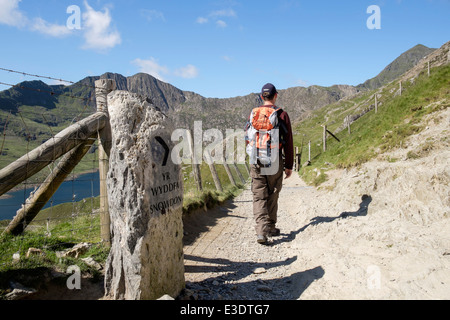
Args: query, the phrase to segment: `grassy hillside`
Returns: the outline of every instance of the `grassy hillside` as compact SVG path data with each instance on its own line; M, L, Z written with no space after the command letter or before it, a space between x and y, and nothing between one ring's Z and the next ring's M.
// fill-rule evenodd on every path
M75 122L93 113L95 110L90 99L89 87L78 84L69 87L61 86L49 86L41 81L29 81L21 83L19 87L13 87L0 93L0 128L2 136L0 140L0 170L39 146L46 141ZM91 171L98 168L98 163L94 160L98 159L94 153L98 147L96 143L91 151L76 168L73 172L80 173ZM44 170L29 179L26 183L41 183L46 177L50 170Z
M299 146L303 143L302 163L308 160L307 141L312 140L312 165L301 169L301 176L311 184L318 184L325 179L325 171L330 168L350 168L361 164L390 149L400 147L407 137L424 129L420 124L422 116L450 106L450 68L448 64L444 66L433 68L429 78L426 72L421 72L416 78L402 83L402 93L399 92L399 83L395 81L379 89L361 93L353 97L325 107L317 111L296 126L295 144ZM341 142L329 137L327 141L327 152L322 152L322 125L326 125L329 131L334 132ZM345 116L363 114L361 117L351 124L351 134L349 134L344 124ZM373 110L375 94L378 94L378 114ZM318 175L318 171L323 173Z

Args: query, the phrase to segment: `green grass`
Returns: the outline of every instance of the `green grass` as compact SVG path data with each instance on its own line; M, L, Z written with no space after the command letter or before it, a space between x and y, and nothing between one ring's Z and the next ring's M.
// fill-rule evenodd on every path
M295 137L295 145L300 146L303 140L304 145L302 163L308 153L306 146L308 140L313 140L312 165L301 169L301 175L309 184L318 185L324 178L317 179L317 169L329 168L330 164L335 168L347 168L356 167L372 159L379 154L402 146L407 138L423 130L420 123L424 116L431 113L448 107L450 103L450 65L432 68L431 78L423 72L413 83L404 81L402 95L395 96L395 92L398 87L398 82L394 82L384 87L381 91L380 105L377 113L370 111L354 122L351 126L351 134L345 129L336 135L342 142L338 142L332 138L327 139L327 152L322 152L321 140L323 129L320 125L326 125L331 132L335 132L338 127L342 126L346 115L368 107L375 102L370 99L376 91L365 92L348 101L343 101L322 108L300 123L296 130L301 133ZM346 111L352 106L352 112Z
M9 290L10 281L18 282L22 285L34 288L42 286L42 279L48 278L52 270L65 274L68 267L76 264L83 274L90 274L94 282L100 279L101 273L80 259L90 257L99 262L107 261L108 249L100 243L100 229L99 216L77 210L82 208L89 210L85 203L80 202L76 204L65 204L57 206L51 209L43 210L38 217L36 222L20 236L0 235L0 300ZM77 259L70 257L59 257L56 252L65 250L81 242L90 242L94 245L84 254ZM45 224L46 218L50 216L50 211L57 211L58 214L48 228ZM26 257L29 248L37 248L42 250L42 255L33 255ZM77 206L76 211L80 216L70 218L71 212L69 207ZM15 262L12 258L14 254L19 254L21 258ZM64 220L63 215L69 215L69 220Z
M49 270L55 270L64 273L70 265L78 265L83 273L90 273L94 279L98 279L100 275L98 271L84 263L80 258L91 257L99 263L105 263L109 250L101 244L99 210L99 197L86 199L75 203L64 203L41 211L22 235L16 237L5 235L0 235L0 300L8 291L10 281L14 280L26 286L33 287L41 284L39 279L44 278L49 274ZM197 209L212 208L237 195L241 192L243 186L240 182L236 187L231 184L222 165L215 165L222 184L223 192L216 191L209 167L205 163L201 167L203 186L203 192L198 191L191 174L191 166L185 166L184 175L187 179L184 183L183 215L188 215ZM78 259L72 258L61 258L57 256L57 252L70 248L81 242L88 242L94 244L89 251ZM37 256L25 257L29 248L40 248L43 252L43 256ZM241 164L238 169L247 180L248 176ZM15 262L12 258L15 253L20 253L20 260ZM236 182L240 181L236 172L231 168ZM0 221L0 227L6 227L8 221ZM62 285L66 285L63 280Z
M223 165L215 164L215 168L223 189L223 192L218 192L215 185L210 168L204 161L200 166L200 170L203 190L199 191L193 176L191 165L184 165L183 171L184 173L184 192L183 213L188 214L195 210L206 207L211 208L237 195L244 186L238 174L234 168L230 165L230 170L237 186L232 185L230 180ZM239 171L247 182L249 176L245 168L245 165L237 165Z
M183 203L183 214L188 215L192 212L198 209L207 208L212 208L219 205L225 201L233 198L238 195L241 191L242 185L235 186L227 185L221 193L217 191L208 189L202 191L192 190L189 192L185 193Z
M2 235L0 238L0 272L9 267L18 267L11 260L13 254L19 252L21 257L24 257L30 247L39 248L44 248L46 258L42 261L46 266L46 261L49 257L53 257L55 252L74 245L81 242L97 243L101 242L100 233L100 222L98 214L93 214L99 206L99 198L97 198L83 200L76 203L67 203L58 205L41 211L21 236Z

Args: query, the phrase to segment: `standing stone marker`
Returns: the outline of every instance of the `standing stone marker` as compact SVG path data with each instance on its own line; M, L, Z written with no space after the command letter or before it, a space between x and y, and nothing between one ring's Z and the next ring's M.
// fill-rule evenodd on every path
M109 298L131 300L153 300L167 294L173 297L177 296L185 286L184 272L182 206L183 202L183 188L180 166L172 162L170 155L173 145L171 138L173 127L169 119L146 99L138 95L123 91L116 91L108 95L108 101L112 135L109 170L107 178L108 197L111 220L111 250L106 264L105 293Z

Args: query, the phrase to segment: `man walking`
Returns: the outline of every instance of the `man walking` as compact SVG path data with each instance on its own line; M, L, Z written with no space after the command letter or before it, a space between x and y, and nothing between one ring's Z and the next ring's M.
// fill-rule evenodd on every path
M277 220L278 202L279 194L282 188L283 178L283 173L286 173L285 179L289 178L292 174L294 155L293 141L291 123L288 114L280 108L276 107L276 101L278 97L278 92L273 84L268 83L262 88L261 95L264 104L257 108L253 109L245 128L247 135L247 151L250 155L253 201L253 212L256 224L255 228L257 236L257 242L261 244L266 244L268 237L278 236L280 231L276 226ZM282 156L284 150L284 162Z

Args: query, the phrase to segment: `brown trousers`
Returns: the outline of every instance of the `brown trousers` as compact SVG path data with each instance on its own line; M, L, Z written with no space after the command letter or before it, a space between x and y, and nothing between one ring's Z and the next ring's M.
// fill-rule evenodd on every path
M256 225L255 228L257 235L266 235L274 228L277 221L278 202L279 194L282 188L284 167L283 161L279 160L279 168L275 175L261 175L261 168L257 165L251 165L251 173L252 183L251 188L253 195L253 212Z

